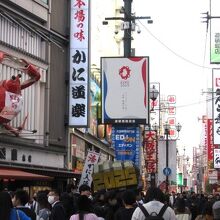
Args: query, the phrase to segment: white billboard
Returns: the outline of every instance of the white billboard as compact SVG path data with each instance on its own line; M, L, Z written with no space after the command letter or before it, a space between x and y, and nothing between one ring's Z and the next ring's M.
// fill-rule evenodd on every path
M169 140L168 143L168 166L171 170L171 174L168 177L170 185L171 184L176 184L176 175L177 177L176 170L177 166L176 165L176 140ZM166 181L166 177L163 172L163 169L166 168L166 140L159 140L158 143L158 182L159 186L162 182Z
M121 123L126 124L132 123L141 124L147 124L149 117L149 100L148 96L149 92L149 57L134 57L130 58L110 57L102 57L101 60L102 82L102 123L119 124Z
M214 144L220 144L220 69L214 69L212 70L213 76L213 138Z
M88 100L89 88L88 90L89 82L89 76L88 72L89 68L89 8L89 0L79 1L75 0L71 0L71 4L70 27L71 27L70 34L70 65L69 88L69 126L78 127L88 127L88 113L89 107Z

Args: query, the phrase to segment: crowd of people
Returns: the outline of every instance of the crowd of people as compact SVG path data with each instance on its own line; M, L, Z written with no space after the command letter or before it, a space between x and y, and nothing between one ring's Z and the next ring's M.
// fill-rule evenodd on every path
M88 185L81 185L78 192L73 188L69 187L66 192L61 192L55 188L48 191L40 191L34 194L31 202L28 194L25 190L19 189L14 192L10 192L5 190L0 192L0 220L125 220L144 220L153 216L159 219L170 220L220 220L220 196L217 194L213 195L199 194L192 192L175 193L175 192L164 194L159 188L150 187L145 194L141 189L113 190L108 191L104 190L93 193Z

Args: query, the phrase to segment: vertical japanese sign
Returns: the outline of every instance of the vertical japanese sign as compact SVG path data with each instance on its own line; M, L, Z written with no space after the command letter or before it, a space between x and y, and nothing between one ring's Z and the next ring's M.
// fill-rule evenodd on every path
M89 89L88 91L89 81L89 76L88 72L89 66L89 0L71 0L71 18L70 25L71 23L70 38L70 67L69 90L69 126L86 127L88 126L88 117L89 101L88 97Z
M149 118L149 101L148 97L149 91L149 58L147 57L120 58L115 57L107 58L101 58L102 78L102 123L116 124L125 123L148 124Z
M140 163L140 128L138 127L120 127L114 126L112 129L112 145L115 149L115 156L116 160L120 160L122 161L129 160L133 161L136 166L139 167Z
M144 140L144 144L145 158L145 162L146 170L148 174L153 173L157 173L157 152L157 141L156 132L154 131L145 131Z
M214 144L220 144L220 69L214 69L212 70L213 76L213 132Z
M211 168L211 164L213 161L214 148L213 139L213 124L212 119L207 119L207 143L208 159L208 168Z
M210 12L212 19L210 19L210 37L211 41L210 50L210 63L217 64L219 64L220 62L220 24L219 20L220 14L219 10L220 6L220 1L218 0L211 0L210 3L211 9L210 7ZM219 17L217 18L214 17Z
M217 169L218 168L219 170L220 166L220 149L214 149L214 168Z
M77 187L79 187L83 184L85 184L89 186L91 186L92 180L93 168L96 163L97 165L100 155L100 153L92 152L94 151L89 151L87 155L85 163L81 177L79 184L79 186Z

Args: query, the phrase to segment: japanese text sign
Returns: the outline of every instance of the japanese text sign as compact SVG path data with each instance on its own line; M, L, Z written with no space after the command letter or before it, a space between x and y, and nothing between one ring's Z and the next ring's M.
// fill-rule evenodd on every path
M214 144L220 144L220 69L213 69L213 96L214 94L213 101L213 132Z
M148 174L151 173L156 173L157 171L157 141L156 132L154 131L145 131L144 140L145 159L146 170Z
M91 186L92 181L92 177L93 169L94 164L97 164L100 156L100 154L95 152L89 151L87 155L85 163L81 177L80 182L78 187L79 187L83 184L85 184L89 186Z
M113 127L112 128L112 146L114 147L115 151L115 156L116 160L122 160L120 161L130 160L134 162L137 167L139 167L140 159L140 128L138 127L121 127L115 126Z
M70 33L70 65L69 88L69 126L86 127L88 126L88 94L89 92L88 87L89 83L88 82L89 76L88 72L89 64L89 0L71 0L71 19L70 23L71 28Z

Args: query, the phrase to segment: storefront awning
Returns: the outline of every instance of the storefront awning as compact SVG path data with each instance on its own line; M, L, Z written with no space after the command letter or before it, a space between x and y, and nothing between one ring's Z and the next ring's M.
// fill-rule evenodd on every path
M24 180L53 180L53 177L31 173L16 169L10 169L4 168L0 168L0 179L7 179Z

